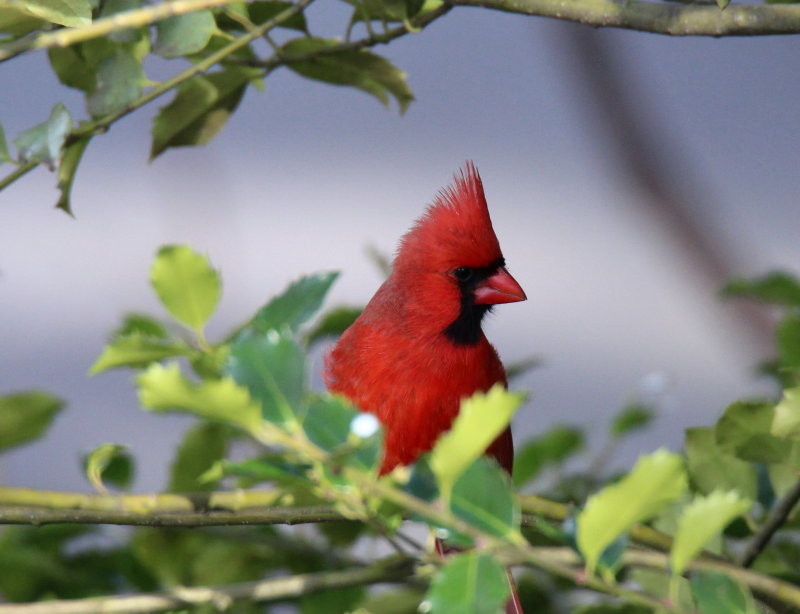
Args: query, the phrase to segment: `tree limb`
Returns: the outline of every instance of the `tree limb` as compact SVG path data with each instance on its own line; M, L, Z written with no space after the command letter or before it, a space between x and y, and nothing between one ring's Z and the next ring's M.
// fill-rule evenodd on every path
M335 588L402 581L414 574L414 562L410 559L393 556L366 567L311 573L266 580L208 587L179 587L168 591L137 595L97 597L84 599L58 600L21 604L0 604L0 614L105 614L129 612L151 613L185 608L191 606L210 605L221 611L236 601L268 602L284 600Z
M740 559L740 565L745 568L750 567L759 555L766 547L774 534L787 520L800 499L800 479L791 487L770 512L765 522L758 530L748 544Z
M472 6L528 15L560 19L597 27L613 27L676 36L746 36L800 33L800 5L793 4L745 5L729 5L724 10L716 6L688 4L679 5L636 0L446 0L451 6Z

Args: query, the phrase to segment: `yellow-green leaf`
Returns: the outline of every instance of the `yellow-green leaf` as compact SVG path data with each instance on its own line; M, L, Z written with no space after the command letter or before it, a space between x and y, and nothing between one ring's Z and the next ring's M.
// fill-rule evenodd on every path
M170 357L186 354L189 349L184 345L160 339L155 339L139 334L132 334L114 340L106 346L100 356L90 368L89 374L94 375L107 369L119 367L143 367L155 361Z
M578 516L577 544L586 561L588 570L593 572L604 550L617 538L636 524L652 518L667 505L679 498L687 489L687 479L681 456L662 449L646 456L641 457L631 472L620 481L605 488L589 498L585 507Z
M229 377L213 380L206 380L196 383L186 378L176 363L165 365L154 363L143 372L136 379L140 401L144 407L157 411L185 411L207 419L217 420L237 425L251 432L258 430L261 423L261 408L251 399L247 390L237 384Z
M87 0L24 0L19 4L32 15L52 23L68 27L76 27L88 25L91 21L91 6Z
M678 526L670 554L670 565L674 574L681 575L689 563L704 547L709 540L724 529L733 519L747 511L752 503L735 491L726 491L717 490L706 496L698 496L683 509L678 521Z
M430 465L439 483L443 496L447 498L455 482L468 466L479 457L494 440L509 424L512 417L524 400L525 394L508 392L501 384L496 384L486 393L477 393L471 397L462 401L459 413L451 429L439 439L432 451Z
M88 455L86 459L86 476L94 487L101 493L106 493L107 489L103 482L103 473L111 464L114 459L120 457L128 447L110 443L106 443L99 446Z
M187 246L172 245L161 248L151 269L151 282L161 301L175 319L197 331L201 331L206 322L216 308L221 292L221 283L219 275L211 266L208 259Z
M800 387L785 390L783 400L776 405L773 420L771 427L771 433L776 436L781 438L800 439Z

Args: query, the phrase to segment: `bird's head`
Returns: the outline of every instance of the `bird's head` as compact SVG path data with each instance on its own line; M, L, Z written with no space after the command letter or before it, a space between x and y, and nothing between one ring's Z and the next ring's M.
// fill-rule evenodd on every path
M441 318L442 332L457 345L473 345L481 339L481 320L492 305L526 300L525 293L506 269L503 256L491 222L481 180L473 163L467 163L455 178L453 184L441 191L434 202L402 239L394 264L394 273L405 281L406 291L413 292L415 303L435 322Z

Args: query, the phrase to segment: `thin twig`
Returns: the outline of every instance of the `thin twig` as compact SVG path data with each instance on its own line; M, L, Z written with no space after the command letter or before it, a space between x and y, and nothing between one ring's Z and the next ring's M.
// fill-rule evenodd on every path
M224 611L231 603L239 601L266 602L284 600L335 588L403 581L414 573L413 560L401 557L390 557L367 567L304 574L268 580L207 587L182 587L163 592L135 595L99 597L69 600L59 600L22 604L0 604L0 614L104 614L130 612L150 613L208 605Z
M746 568L750 567L762 551L766 548L774 534L784 525L792 511L800 499L800 480L798 480L785 494L770 512L766 520L754 535L740 558L739 564Z

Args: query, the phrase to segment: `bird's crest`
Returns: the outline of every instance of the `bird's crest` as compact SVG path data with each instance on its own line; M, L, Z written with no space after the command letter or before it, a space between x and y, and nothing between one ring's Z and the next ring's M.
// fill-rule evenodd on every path
M416 269L447 268L462 266L482 266L497 261L502 255L491 221L481 179L473 163L467 162L454 177L453 183L439 192L434 201L401 240L394 267L408 267Z

